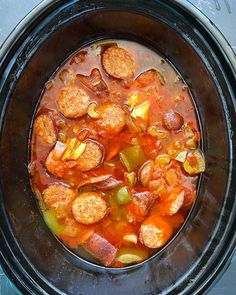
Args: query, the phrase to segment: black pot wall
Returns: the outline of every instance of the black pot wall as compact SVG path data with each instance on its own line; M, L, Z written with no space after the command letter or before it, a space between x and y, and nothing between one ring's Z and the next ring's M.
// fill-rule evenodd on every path
M18 34L17 39L11 41L12 47L8 44L0 61L1 133L0 144L1 148L0 163L1 194L0 221L1 256L3 265L10 276L24 293L73 294L110 294L112 289L112 294L156 294L162 291L172 294L192 294L196 291L200 294L207 289L234 249L236 224L235 217L235 167L235 128L236 124L235 107L235 70L224 50L215 39L200 22L182 7L171 1L129 1L106 1L73 1L54 1L46 7L34 12L31 19ZM184 227L166 247L151 259L137 266L119 270L106 268L87 263L74 255L66 249L54 238L41 217L31 190L27 169L28 159L28 142L32 119L44 84L62 62L72 53L80 47L93 41L108 38L118 38L135 40L157 50L171 61L184 77L193 94L198 111L204 139L203 148L206 158L207 167L200 184L197 201Z

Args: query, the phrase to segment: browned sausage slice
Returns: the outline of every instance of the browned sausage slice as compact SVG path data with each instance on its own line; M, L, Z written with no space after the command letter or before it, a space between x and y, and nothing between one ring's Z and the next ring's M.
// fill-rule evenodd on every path
M157 78L157 72L154 70L148 70L148 71L141 73L136 79L134 84L139 84L136 86L142 87L146 87L155 82L156 82Z
M173 215L177 213L180 209L182 206L184 202L185 192L183 191L179 192L181 193L172 192L165 200L165 202L163 202L164 206L166 209L168 215Z
M133 77L134 76L135 68L135 64L132 55L126 50L115 45L114 45L105 50L105 51L102 56L102 63L105 70L108 74L115 78L122 79L129 79Z
M107 209L107 205L105 201L98 193L92 192L86 192L88 193L83 193L77 197L74 201L72 205L72 211L73 215L77 222L79 222L83 224L91 224L95 223L99 221L106 215Z
M42 114L37 117L35 121L34 128L36 134L41 140L45 145L49 145L50 146L55 144L57 139L57 135L56 130L53 123L52 119L47 115L46 114Z
M84 241L83 247L95 257L98 259L106 266L110 265L114 260L116 256L117 250L116 248L105 239L99 235L93 232L93 233L89 235L85 242Z
M143 244L149 248L159 248L165 245L165 244L169 239L170 238L172 233L172 229L168 222L162 217L160 216L151 216L145 220L141 226L140 231L140 240Z
M126 120L125 113L118 105L110 103L102 104L99 108L99 113L101 114L101 118L98 122L99 126L106 131L112 133L117 133L121 131L125 125L126 124Z
M109 190L123 185L123 182L114 178L110 175L100 175L102 176L89 177L91 178L81 181L81 183L76 187L78 188L89 185L91 187L97 188L98 189Z
M57 218L61 218L66 217L66 216L71 208L72 201L74 200L77 194L74 190L63 185L59 184L54 184L49 186L44 190L42 194L44 202L45 202L48 207L55 210Z
M163 127L167 129L168 130L177 130L181 128L184 123L184 119L183 118L179 113L171 111L172 112L167 112L163 117L162 121Z
M95 168L102 162L103 158L103 156L102 145L92 140L86 140L85 143L86 143L86 147L84 151L77 161L77 168L82 171L87 171L91 170Z
M47 157L45 164L46 167L49 172L59 177L62 177L68 173L72 168L77 169L81 171L87 171L91 170L95 168L102 162L103 158L103 146L95 141L89 139L82 142L86 145L84 150L77 160L63 160L63 156L64 156L67 149L67 145L58 141L54 147L50 152Z
M87 113L87 109L90 102L90 99L87 93L82 89L75 87L66 87L61 90L61 91L57 100L56 99L56 104L58 109L65 117L72 118L76 118L84 115Z
M156 198L156 197L153 193L146 191L148 192L142 192L134 194L133 195L133 203L135 204L137 213L142 216L144 216L148 213Z

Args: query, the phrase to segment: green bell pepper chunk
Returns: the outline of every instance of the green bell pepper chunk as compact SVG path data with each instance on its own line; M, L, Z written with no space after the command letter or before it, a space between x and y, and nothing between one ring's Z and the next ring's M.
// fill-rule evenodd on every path
M132 195L131 195L126 187L121 187L117 189L115 193L115 196L117 204L122 205L126 204L132 200Z
M123 248L119 250L116 257L116 260L122 263L127 264L133 263L136 262L140 262L148 258L148 254L147 251L139 249L133 248Z
M135 172L131 172L127 174L127 179L130 187L134 187L134 186L136 182L136 176Z
M194 151L189 151L187 156L184 162L183 163L184 170L190 175L193 175L201 173L205 171L205 160L203 154L200 150L196 150Z
M59 223L55 213L53 210L47 210L43 212L43 216L46 223L50 229L55 235L59 235L64 229L64 226L60 224Z
M119 154L121 160L124 165L129 172L140 166L145 162L147 161L147 156L139 145L135 145L135 146L128 147L121 151Z

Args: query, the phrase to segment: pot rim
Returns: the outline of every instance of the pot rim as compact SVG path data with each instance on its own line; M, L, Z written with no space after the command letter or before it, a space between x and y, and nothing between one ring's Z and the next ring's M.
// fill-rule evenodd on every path
M27 14L18 24L9 35L0 48L0 70L4 71L8 64L7 58L11 53L12 50L16 51L19 43L21 46L21 38L24 38L24 35L28 28L47 11L54 10L62 4L62 0L48 0L40 3ZM226 60L236 80L236 55L229 43L224 36L214 24L195 6L186 0L169 0L167 1L170 5L174 5L180 8L195 19L207 32L215 42ZM224 254L221 258L221 260L214 269L208 276L197 288L197 292L207 291L212 284L218 280L224 271L230 264L230 260L233 256L236 249L236 232L235 232ZM33 279L33 278L24 271L25 276L31 283L29 287L26 282L22 282L21 276L16 272L20 268L23 272L23 268L19 266L17 261L17 270L11 270L11 264L3 254L0 248L0 261L4 270L8 276L20 289L25 291L31 295L33 290L29 288L35 285L42 293L46 293ZM232 102L236 110L236 101ZM0 124L3 119L1 115L0 120ZM9 245L6 246L11 252ZM0 88L1 90L2 83L0 83ZM1 233L4 237L4 234L1 230ZM3 111L4 113L4 106Z

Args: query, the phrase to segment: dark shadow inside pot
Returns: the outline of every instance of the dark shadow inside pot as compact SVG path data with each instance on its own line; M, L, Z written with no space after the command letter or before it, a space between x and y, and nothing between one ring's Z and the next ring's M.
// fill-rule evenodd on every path
M4 205L4 209L7 213L4 223L5 228L12 229L12 234L9 229L5 234L5 238L10 242L17 258L21 260L22 267L47 291L65 292L67 294L94 294L104 294L104 290L112 289L113 294L133 294L134 287L138 294L151 294L166 290L182 290L186 288L181 283L197 263L199 269L207 264L214 250L220 242L227 222L226 214L219 224L223 211L229 210L232 196L224 204L230 169L229 158L230 147L227 122L225 115L225 101L230 100L230 94L217 55L212 53L211 44L198 30L188 17L158 2L150 1L149 5L142 4L138 7L132 6L132 0L127 7L119 8L120 4L112 4L113 8L90 10L86 12L82 2L67 4L49 14L42 22L35 26L29 36L15 54L11 70L5 78L5 83L1 95L7 98L8 102L3 119L1 135L1 186ZM123 271L106 269L88 263L75 256L61 245L49 231L40 214L31 190L27 168L29 136L32 120L40 95L45 83L63 61L77 49L88 43L108 38L135 40L159 51L177 68L189 86L194 98L202 127L204 141L203 145L207 166L202 178L197 200L191 213L184 227L164 249L138 267ZM222 227L216 234L217 227Z

